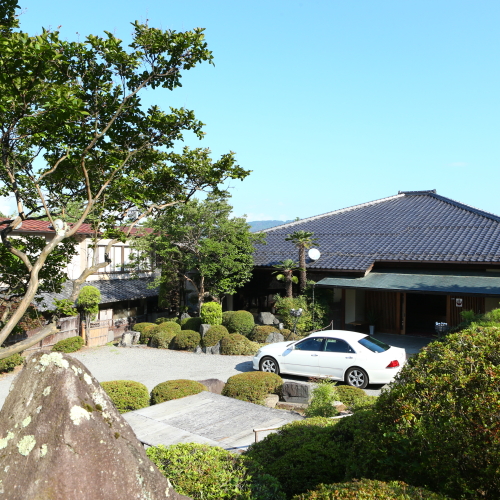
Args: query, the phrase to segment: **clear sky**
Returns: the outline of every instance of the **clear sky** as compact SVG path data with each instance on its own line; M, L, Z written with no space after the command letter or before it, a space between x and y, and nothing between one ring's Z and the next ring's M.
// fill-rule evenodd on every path
M496 0L254 0L250 1L200 0L88 0L81 2L62 0L18 0L23 8L20 27L33 35L43 27L60 28L63 37L72 40L108 30L127 41L131 34L130 21L148 19L150 25L179 31L205 26L207 42L215 57L215 67L207 64L185 74L182 90L148 92L147 101L168 109L168 105L190 107L206 125L206 138L200 142L188 137L187 145L210 147L216 156L233 149L241 166L254 172L243 182L232 183L232 201L236 215L248 214L248 220L302 218L396 194L400 190L437 189L437 193L500 215L500 95L500 2Z

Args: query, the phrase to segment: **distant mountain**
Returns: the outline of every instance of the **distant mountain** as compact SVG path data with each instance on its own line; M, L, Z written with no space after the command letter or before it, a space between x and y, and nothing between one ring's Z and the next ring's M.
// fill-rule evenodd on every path
M267 220L263 221L247 221L247 222L251 227L251 231L254 232L260 231L266 229L284 224L291 222L293 221L291 220L284 221L278 220Z

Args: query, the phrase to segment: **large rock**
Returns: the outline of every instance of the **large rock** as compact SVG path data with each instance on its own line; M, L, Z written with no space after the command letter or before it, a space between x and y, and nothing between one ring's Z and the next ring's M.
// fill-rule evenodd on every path
M291 381L285 381L282 387L282 398L285 402L308 404L312 396L312 390L314 386L309 384Z
M201 324L200 328L200 332L201 338L203 338L210 328L212 326L209 324Z
M206 387L209 392L221 395L223 390L225 386L225 383L221 380L211 378L213 379L209 379L198 381Z
M167 480L147 457L143 447L128 424L118 412L100 385L82 363L68 355L55 352L49 354L38 352L27 359L22 370L14 382L0 413L0 498L12 500L64 500L187 499L174 491Z
M140 336L140 332L130 331L125 331L122 335L120 343L117 345L120 347L130 347L134 344L137 344L139 340Z
M204 353L208 354L219 355L220 353L220 340L218 343L213 346L203 347L202 349Z
M278 325L279 321L272 313L266 312L260 312L257 317L256 322L257 324L262 325Z
M284 342L284 336L280 333L276 331L275 332L271 332L266 338L265 342L268 343Z

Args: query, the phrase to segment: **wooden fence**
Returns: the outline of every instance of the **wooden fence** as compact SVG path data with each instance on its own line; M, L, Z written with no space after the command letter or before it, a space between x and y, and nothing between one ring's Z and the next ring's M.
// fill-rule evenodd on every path
M87 346L92 347L106 345L109 341L109 332L113 325L113 321L110 319L103 320L93 321L90 324L89 332L86 331L86 327L83 321L81 327L82 329L82 336Z

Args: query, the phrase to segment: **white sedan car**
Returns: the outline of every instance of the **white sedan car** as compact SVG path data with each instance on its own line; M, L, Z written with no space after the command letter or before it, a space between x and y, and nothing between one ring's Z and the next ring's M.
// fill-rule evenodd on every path
M391 382L406 362L406 353L404 349L390 346L368 335L354 332L335 330L328 330L315 333L299 341L274 343L263 347L258 351L253 359L253 369L277 374L284 373L308 377L326 377L336 380L345 381L348 385L364 389L369 384L385 384Z

